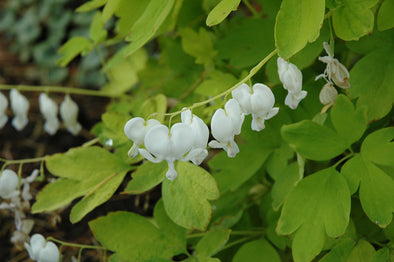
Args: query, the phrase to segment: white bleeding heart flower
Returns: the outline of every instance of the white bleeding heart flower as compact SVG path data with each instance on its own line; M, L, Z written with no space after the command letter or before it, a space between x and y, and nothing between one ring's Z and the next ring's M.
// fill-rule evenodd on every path
M228 157L234 158L239 151L238 145L234 142L234 136L240 134L243 121L244 121L244 114L238 102L234 99L230 99L225 105L225 109L220 109L216 110L211 120L211 130L213 137L217 140L213 140L209 142L209 146L213 148L223 148L227 153Z
M192 148L194 141L193 133L189 125L182 123L175 123L169 131L167 126L161 124L153 127L146 133L144 141L145 149L140 148L139 150L140 154L148 160L154 163L158 163L164 160L168 162L168 169L166 176L169 180L173 180L178 176L173 163L177 160L184 161L190 160L194 155L199 154L201 150L199 149L194 150L187 155L186 155Z
M60 255L59 251L57 247L54 243L50 241L46 241L44 237L42 235L38 234L34 234L31 238L30 240L30 244L26 243L24 243L25 247L28 252L31 259L38 262L58 262L60 257Z
M15 115L12 121L12 126L13 124L14 128L20 131L27 125L28 121L28 120L27 116L30 105L28 100L19 91L15 89L11 89L10 94L11 107L14 114Z
M300 70L293 64L288 62L280 57L278 57L277 61L278 69L278 73L281 83L282 81L283 87L289 92L285 99L285 105L289 106L292 109L296 109L300 101L306 97L308 91L302 90L302 74Z
M18 176L14 171L9 169L6 169L2 171L0 178L0 197L4 199L9 199L20 194L20 193L18 189L19 180Z
M247 84L243 84L233 91L232 94L233 98L238 101L242 109L245 114L252 114L252 130L259 131L265 128L264 121L271 118L277 114L279 110L278 106L274 108L275 98L270 88L264 84L256 83L251 89Z
M154 119L150 119L146 121L142 118L140 117L136 117L131 119L125 124L124 128L124 132L127 137L134 143L131 149L129 150L128 155L133 158L137 156L139 147L144 144L145 135L152 127L160 124L159 120Z
M350 84L349 79L350 76L348 71L347 68L336 59L334 57L331 53L329 44L326 42L323 43L324 48L328 55L329 56L319 57L319 60L327 64L326 68L323 74L317 76L315 80L319 79L320 78L325 78L327 82L333 81L338 87L345 89L350 88Z
M80 132L81 128L81 126L77 119L78 117L78 110L79 112L78 106L71 98L68 94L67 94L64 99L60 106L60 114L63 121L68 131L74 135L76 135Z
M319 99L322 104L326 105L332 103L333 103L336 101L338 94L338 93L334 86L330 83L326 83L321 90L319 95Z
M56 103L51 98L50 99L46 93L41 93L39 97L39 102L40 110L44 117L46 121L44 125L44 128L47 133L51 135L54 135L57 131L59 127L59 121L57 117L58 111L58 107Z
M3 128L6 123L8 120L8 115L7 117L6 112L8 105L8 101L6 97L1 93L0 94L0 128Z
M200 149L201 151L199 154L192 157L191 160L195 165L200 165L203 160L207 157L208 153L207 149L206 149L208 141L209 135L209 130L207 126L202 119L197 116L192 114L190 110L186 110L181 113L181 119L182 123L189 125L193 134L194 140L193 139L192 151L195 149Z

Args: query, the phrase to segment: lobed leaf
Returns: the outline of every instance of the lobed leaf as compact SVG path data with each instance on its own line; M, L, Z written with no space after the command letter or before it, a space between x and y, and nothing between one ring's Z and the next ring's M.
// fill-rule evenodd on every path
M241 0L221 0L210 12L207 17L206 22L206 26L211 26L216 25L220 23L233 11L237 10L239 4Z
M390 29L394 27L394 15L393 17L392 12L394 9L394 0L385 0L380 7L379 10L377 17L377 27L379 31Z
M92 48L92 43L87 39L83 37L74 37L70 39L64 44L62 46L59 50L59 53L63 56L57 61L57 65L64 67L73 59L80 54L84 55L83 54Z
M394 135L394 127L390 127L378 130L367 136L362 145L361 150L362 155L373 163L383 165L390 166L394 166L394 141L393 143Z
M231 229L221 228L217 229L215 229L210 231L202 238L200 240L197 244L195 248L195 256L199 258L203 258L212 256L219 252L222 249L229 239L231 231Z
M234 256L232 262L241 262L245 261L252 262L266 261L275 262L280 262L281 258L275 249L265 238L260 238L260 239L249 242L241 246Z

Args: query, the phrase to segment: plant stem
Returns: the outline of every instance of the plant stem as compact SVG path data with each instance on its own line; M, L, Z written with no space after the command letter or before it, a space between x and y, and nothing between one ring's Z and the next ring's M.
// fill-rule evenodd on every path
M6 165L13 164L20 164L31 163L40 162L45 160L46 156L42 157L34 158L23 159L15 160L9 160L1 158L0 157L0 162L4 162Z
M253 15L253 17L257 17L255 18L259 17L259 14L254 7L250 4L249 0L243 0L243 2L248 9Z
M345 156L336 163L335 163L333 167L335 168L336 167L343 162L348 159L354 156L355 154L353 153L351 153Z
M93 90L78 88L67 87L53 86L40 86L20 85L0 85L0 90L7 90L16 89L20 91L44 92L54 92L58 93L75 94L85 95L89 96L110 97L116 97L120 96L118 94L114 94L106 93L102 91L98 90Z
M52 241L60 244L64 246L77 247L83 249L95 249L106 250L106 248L99 246L86 245L73 243L63 241L55 239L56 238L51 237L47 237L47 241Z
M262 229L259 229L255 230L249 230L233 231L229 234L232 235L245 235L250 237L258 235L262 235L263 234L263 230ZM188 239L192 238L196 238L205 236L208 232L203 232L201 233L197 233L191 234L186 237Z

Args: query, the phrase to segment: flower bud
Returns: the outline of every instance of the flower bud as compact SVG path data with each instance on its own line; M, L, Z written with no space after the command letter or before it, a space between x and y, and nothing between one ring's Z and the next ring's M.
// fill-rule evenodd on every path
M4 199L9 199L20 194L19 193L18 187L19 179L17 175L14 171L9 169L6 169L2 171L0 178L0 197Z
M47 133L51 135L54 135L57 131L59 127L59 121L57 117L58 111L58 107L56 103L51 99L50 99L46 93L42 93L39 97L39 102L40 110L44 117L46 121L44 125L44 128Z
M3 128L6 123L8 120L8 115L7 117L6 112L8 105L8 101L6 97L1 93L0 94L0 128Z
M54 243L50 241L46 241L44 237L42 235L38 234L34 234L31 238L30 240L30 244L26 243L24 244L26 249L28 252L31 259L38 262L58 262L60 257L60 255L59 251L57 247Z
M11 107L14 114L15 115L12 121L12 124L16 130L20 131L27 125L28 121L28 120L27 116L30 104L26 97L22 95L19 91L15 89L11 89L10 94Z
M322 104L326 105L335 102L338 95L338 93L334 86L330 83L326 83L321 90L319 95L319 99Z
M77 105L71 98L68 94L67 94L64 99L60 106L60 114L63 121L68 131L74 135L77 135L80 131L81 130L81 126L78 122L77 117L78 119L78 112L79 110Z

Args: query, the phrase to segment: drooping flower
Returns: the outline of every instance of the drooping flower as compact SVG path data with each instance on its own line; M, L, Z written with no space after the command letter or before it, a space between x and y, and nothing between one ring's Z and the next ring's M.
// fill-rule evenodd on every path
M286 61L280 57L278 57L277 61L279 78L282 83L284 88L289 92L285 99L285 104L292 109L296 109L300 101L306 97L308 91L302 90L302 74L300 70L293 64Z
M28 252L31 259L38 262L58 262L59 260L60 255L59 251L57 247L54 243L50 241L46 241L44 237L42 235L38 234L34 234L31 238L30 240L30 244L26 243L24 243L25 247Z
M81 128L81 126L77 119L78 117L78 110L79 112L78 106L71 98L68 94L67 94L64 99L60 106L60 114L63 121L68 131L74 135L76 135L80 132Z
M57 131L59 127L59 121L57 117L58 111L58 107L56 103L51 98L50 99L46 93L41 93L39 97L39 102L40 110L44 117L46 121L45 120L44 128L47 133L51 135L54 135Z
M129 139L133 141L133 145L131 149L129 150L128 155L133 158L137 156L139 147L144 144L145 135L152 127L160 124L159 120L154 119L150 119L146 121L142 118L140 117L136 117L131 119L125 124L124 128L124 132Z
M233 98L237 100L244 114L252 114L252 130L259 131L265 128L264 121L271 118L277 114L279 110L278 106L274 108L275 98L270 88L263 84L258 83L254 84L252 88L247 85L248 84L243 84L233 91L232 94Z
M319 99L322 104L326 105L335 102L338 95L338 93L334 86L330 83L326 83L321 90L319 95Z
M193 134L193 141L192 150L196 149L200 149L200 153L192 157L191 160L195 165L200 165L203 160L205 159L208 154L208 152L206 148L207 146L209 135L209 131L207 125L200 118L193 114L193 116L190 110L186 110L181 113L181 119L182 123L189 125Z
M27 116L30 104L26 97L22 95L19 91L15 89L11 89L10 94L10 99L12 111L13 111L15 116L14 117L12 121L12 126L13 124L14 128L20 131L27 125L28 121L28 120Z
M234 142L234 136L240 134L243 121L244 121L244 115L238 102L234 99L230 99L225 105L225 109L220 109L216 110L211 120L211 130L213 137L217 140L213 140L209 142L209 146L213 148L223 148L227 153L228 157L234 158L239 151L238 145Z
M3 128L6 123L8 120L8 115L7 117L6 112L8 105L8 101L6 97L1 93L0 94L0 128Z
M328 55L328 56L319 57L319 60L327 64L326 68L323 74L317 76L315 80L319 79L320 78L325 78L327 82L331 82L331 79L338 87L346 89L350 88L350 84L349 79L350 76L348 71L347 68L336 59L334 57L331 53L329 44L326 42L323 43L324 48Z
M14 171L9 169L6 169L2 171L0 178L0 197L4 199L9 199L15 196L19 195L18 185L19 181L17 174Z
M189 125L182 123L175 123L169 131L167 126L161 124L153 126L145 135L144 144L146 149L139 148L140 154L148 160L154 163L158 163L164 160L168 162L168 169L166 176L169 180L173 180L178 176L173 163L177 160L183 161L187 161L200 152L199 148L187 154L192 148L194 141L193 133Z

